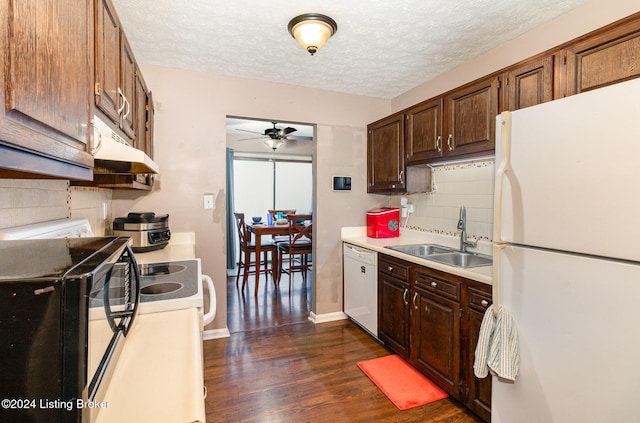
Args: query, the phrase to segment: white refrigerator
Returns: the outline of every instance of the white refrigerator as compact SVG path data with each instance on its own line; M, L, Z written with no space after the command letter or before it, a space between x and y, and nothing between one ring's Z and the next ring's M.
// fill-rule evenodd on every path
M493 376L492 423L553 422L638 422L640 398L640 80L633 80L498 116L496 140L496 167L494 237L494 305L502 304L512 316L518 331L520 354L519 374L513 384Z

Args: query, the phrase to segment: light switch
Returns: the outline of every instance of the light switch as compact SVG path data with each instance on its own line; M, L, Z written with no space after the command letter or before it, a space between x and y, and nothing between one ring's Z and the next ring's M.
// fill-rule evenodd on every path
M205 194L204 197L204 208L207 209L213 209L214 207L214 196L211 194Z

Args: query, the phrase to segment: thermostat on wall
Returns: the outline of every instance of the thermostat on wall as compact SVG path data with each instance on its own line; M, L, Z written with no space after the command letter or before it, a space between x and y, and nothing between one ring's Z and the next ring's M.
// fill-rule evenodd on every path
M333 188L331 188L335 191L350 191L351 189L351 177L347 176L333 176Z

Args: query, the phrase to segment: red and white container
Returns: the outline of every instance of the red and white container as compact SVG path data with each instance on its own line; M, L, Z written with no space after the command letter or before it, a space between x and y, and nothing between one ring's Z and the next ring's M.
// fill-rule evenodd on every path
M367 236L373 238L384 238L399 237L399 208L393 208L385 207L368 211L367 212Z

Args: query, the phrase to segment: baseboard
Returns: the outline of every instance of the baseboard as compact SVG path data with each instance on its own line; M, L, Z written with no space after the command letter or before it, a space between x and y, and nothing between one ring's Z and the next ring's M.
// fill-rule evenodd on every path
M336 312L317 315L315 313L311 312L309 316L309 320L311 320L315 324L347 319L349 317L343 312Z
M230 333L228 329L226 327L222 329L217 329L205 330L203 333L203 340L219 339L222 338L230 337Z

